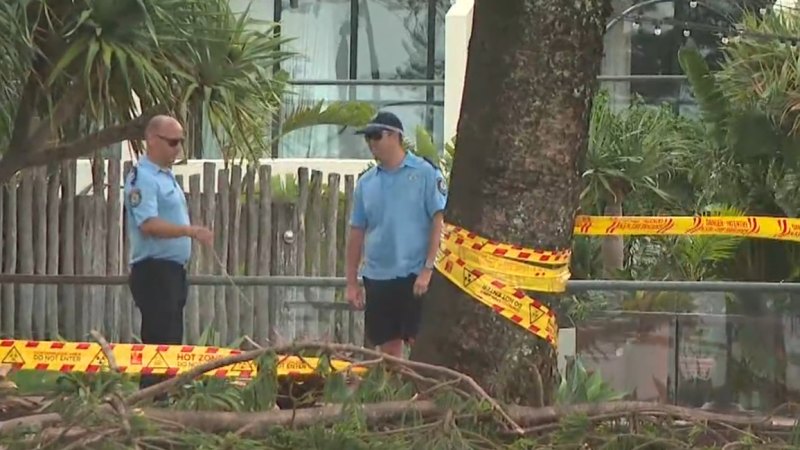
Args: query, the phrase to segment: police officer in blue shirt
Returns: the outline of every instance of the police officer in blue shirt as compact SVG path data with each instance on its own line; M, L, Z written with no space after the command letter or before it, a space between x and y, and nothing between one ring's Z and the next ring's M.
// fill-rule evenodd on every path
M381 112L360 132L364 137L378 164L362 174L355 189L346 257L347 299L354 308L365 308L366 337L373 346L379 346L384 353L403 358L404 342L411 345L419 329L423 298L428 289L438 248L443 221L442 217L446 201L446 185L442 174L433 163L404 150L402 143L404 130L401 122L393 113ZM358 272L363 277L364 291L358 284Z
M150 120L145 131L146 153L126 178L124 189L125 209L127 215L131 251L129 284L134 302L141 312L141 341L146 344L168 344L181 345L183 337L183 311L188 293L185 267L191 254L191 239L195 239L206 245L211 245L213 237L211 231L203 226L191 226L184 192L177 182L171 168L182 149L184 138L183 128L177 120L168 116L159 115ZM164 376L142 375L140 383L141 388L157 383Z

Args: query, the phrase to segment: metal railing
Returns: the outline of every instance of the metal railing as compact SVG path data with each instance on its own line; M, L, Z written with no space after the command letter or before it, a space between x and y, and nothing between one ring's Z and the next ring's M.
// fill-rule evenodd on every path
M620 291L624 292L637 291L708 292L753 292L776 293L800 293L800 283L743 282L729 281L643 281L621 280L569 280L567 284L567 293L576 293L594 291ZM276 276L237 276L215 275L189 275L188 280L190 285L205 286L215 286L234 285L244 287L274 286L283 287L322 287L333 288L346 286L346 279L342 277ZM51 275L29 274L0 274L0 284L65 285L99 285L112 286L127 285L129 278L125 275Z
M445 85L445 81L441 79L430 80L424 79L380 79L376 80L368 79L296 79L288 81L290 84L302 86L376 86L417 87L440 87ZM684 75L635 74L629 75L601 75L597 76L597 80L601 82L649 81L683 81L688 78Z

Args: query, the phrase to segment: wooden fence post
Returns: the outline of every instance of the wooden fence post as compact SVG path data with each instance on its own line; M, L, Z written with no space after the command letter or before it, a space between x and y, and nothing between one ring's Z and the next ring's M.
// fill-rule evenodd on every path
M200 334L200 324L199 301L198 297L199 291L197 286L190 287L185 312L185 343L195 344L199 340ZM202 198L201 187L201 178L199 174L189 176L189 190L188 199L190 220L192 224L202 224L202 219L201 202ZM189 274L198 274L200 265L200 244L193 240L192 245L192 257L189 264Z
M46 242L46 274L54 275L59 273L60 250L59 245L60 212L61 202L59 197L61 180L60 167L48 177L46 201L47 205ZM55 340L59 335L59 308L58 287L54 285L48 285L46 295L46 339Z
M240 165L232 165L230 174L229 196L229 224L227 228L229 232L228 237L228 254L220 254L224 261L227 255L226 271L231 277L240 274L239 253L239 241L241 229L241 205L242 183L242 169ZM225 340L226 344L234 341L241 336L240 319L242 299L242 292L236 287L226 283L226 290L228 334Z
M60 217L59 223L60 273L67 275L75 275L75 238L76 234L75 219L76 209L75 205L76 177L76 160L64 161L61 166L62 177L61 182L62 201L59 213ZM60 312L60 329L63 336L71 341L76 339L75 329L77 322L76 299L76 291L75 286L60 286L59 295L61 299Z
M203 166L203 185L202 210L203 224L214 232L215 238L215 245L219 245L219 238L220 234L218 229L219 225L216 219L216 195L215 191L216 181L216 171L214 163L206 162ZM215 294L216 287L209 287L205 289L202 289L199 303L201 328L204 332L214 326L216 305ZM214 254L214 247L207 247L203 246L201 250L201 271L205 274L214 274L216 265Z
M296 275L298 266L297 261L299 253L297 243L297 231L292 227L296 214L296 205L290 202L281 202L273 204L273 220L275 241L273 245L274 253L272 260L273 265L272 274L290 276ZM270 293L269 313L270 327L270 341L273 345L287 343L295 338L293 318L290 318L285 306L285 301L295 301L296 295L287 295L297 289L293 287L276 286Z
M349 239L348 226L353 209L353 197L356 181L354 175L346 175L344 184L345 204L345 216L342 221L343 225L343 246L339 256L342 263L342 270L341 275L344 276L344 257ZM364 334L363 329L363 315L361 321L358 320L354 311L350 310L348 313L347 338L348 342L354 343L363 341Z
M339 215L340 195L340 175L332 173L328 175L326 205L324 228L325 240L325 247L321 252L323 255L323 269L321 275L334 278L337 274L337 262ZM333 316L333 323L329 323L323 334L339 342L337 328L341 326L343 315L338 310L334 315L329 311L326 315L329 322ZM336 288L327 288L323 290L322 299L326 302L335 303L337 290Z
M271 167L266 165L259 168L259 210L258 259L258 266L257 271L258 275L269 275L272 271L271 263L272 255L273 229L272 212ZM275 300L270 289L266 287L257 288L257 293L254 303L256 320L255 327L255 336L256 342L265 344L272 339L270 311L272 311L270 304Z
M309 194L308 214L306 224L306 265L305 270L299 275L307 275L318 277L321 273L322 258L323 224L322 172L318 170L312 170ZM302 339L311 340L325 339L321 334L323 323L327 321L329 311L320 310L314 305L320 301L320 292L323 288L315 287L304 288L304 300L309 303L298 309L302 320L298 325Z
M106 242L106 261L105 274L110 275L118 275L122 273L120 260L121 244L122 210L121 199L121 171L120 162L115 159L109 159L107 168L108 182L107 205L107 214L106 221L107 225ZM109 286L106 290L107 294L105 314L105 327L106 338L118 342L121 337L121 317L122 311L120 298L121 290L119 286Z
M216 251L214 255L215 274L222 275L227 274L227 261L229 237L229 232L230 210L229 205L230 201L229 194L229 172L226 168L218 171L218 183L217 196L218 200L216 236ZM215 297L216 309L215 326L221 341L220 345L226 345L226 340L228 336L228 315L226 299L227 299L227 285L222 285L215 288Z
M38 167L31 170L33 187L33 229L34 273L38 275L44 275L46 271L47 217L47 184L45 167ZM35 284L33 291L33 337L39 341L45 338L46 330L46 284Z
M93 179L93 192L90 198L93 204L92 213L94 223L92 230L93 250L89 272L94 275L105 275L106 251L105 237L107 229L106 221L105 180L105 164L102 158L96 157L93 161L92 167ZM88 332L94 329L104 334L108 331L104 328L106 315L105 311L107 306L105 297L106 286L91 286L90 316Z
M121 289L120 302L120 342L134 342L133 335L138 332L137 320L140 320L139 312L135 305L129 288L127 284ZM128 233L130 224L128 222L127 213L124 204L124 191L121 191L121 262L120 273L127 276L129 272L130 250L130 243ZM122 176L120 182L122 189L133 166L131 161L124 161Z
M75 251L76 274L92 274L92 259L95 254L95 246L94 233L95 225L94 216L95 200L93 196L81 195L76 197L76 213L75 242L80 243L79 251ZM89 286L78 286L76 290L76 319L74 339L82 340L87 339L89 329L91 325L92 292Z
M33 239L33 186L34 182L32 170L22 171L22 178L18 194L18 202L17 221L19 225L18 234L18 246L20 266L19 274L33 274L34 270ZM23 284L18 287L19 293L17 300L18 319L17 328L17 336L22 339L31 339L33 335L32 324L34 304L34 293L33 286L29 284Z
M258 203L255 191L255 169L253 165L249 165L246 172L244 185L245 197L245 204L243 208L243 215L245 219L246 228L244 238L239 240L245 243L244 249L245 255L245 274L252 277L258 273L258 244L259 240ZM241 333L255 339L255 315L256 289L252 287L244 288L246 301L242 303L240 313Z
M11 274L16 273L17 269L18 238L17 233L17 190L18 177L14 176L6 185L5 190L5 226L4 267L5 273ZM3 311L2 323L3 325L3 334L10 338L16 336L15 318L16 316L16 301L15 296L16 286L13 284L3 284L2 289Z

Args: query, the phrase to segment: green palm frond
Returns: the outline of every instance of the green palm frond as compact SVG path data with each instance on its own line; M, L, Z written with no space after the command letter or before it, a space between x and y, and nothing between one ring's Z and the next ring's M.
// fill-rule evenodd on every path
M13 126L22 87L25 81L25 74L30 69L31 57L31 31L22 2L9 1L0 3L0 67L4 68L0 72L0 150L6 146L13 130Z
M365 102L357 102L339 101L329 102L321 101L312 103L307 102L300 102L291 110L287 114L281 125L281 137L295 131L307 127L319 125L329 125L359 127L366 125L376 112L375 107Z
M690 136L680 132L683 120L675 115L667 106L656 108L644 104L641 100L637 100L627 109L618 112L613 109L606 92L601 92L595 97L590 124L590 141L583 174L586 185L581 197L587 203L596 204L602 200L626 196L633 191L647 191L664 200L670 200L670 195L660 188L660 184L680 170L680 162L695 151L696 143Z
M697 49L689 47L680 48L678 55L679 62L683 71L687 76L691 84L695 98L702 112L704 121L708 126L710 135L718 145L723 145L727 138L728 122L730 114L728 102L716 82L707 64Z
M716 265L733 259L744 238L733 236L687 236L676 238L674 242L673 255L684 273L685 279L697 281L707 279L711 276ZM702 215L722 217L739 217L745 214L741 209L728 205L719 205L715 204L708 206L702 211Z
M417 126L415 133L415 137L416 137L414 150L417 155L424 157L430 160L435 164L439 165L439 153L434 144L432 137L423 126Z
M800 58L800 49L777 39L765 39L744 35L731 40L724 50L726 61L716 78L721 90L730 103L742 108L752 108L767 115L778 126L792 135L797 135L800 129L800 67L797 63ZM771 35L796 36L800 33L800 12L786 9L777 14L760 15L752 12L745 13L741 20L742 29L749 32Z
M233 13L228 0L93 0L50 2L11 0L0 5L0 60L4 67L0 79L0 130L5 140L10 134L14 140L0 141L0 148L20 152L42 150L53 134L80 137L81 133L68 133L64 130L82 129L97 130L112 125L129 123L142 112L156 108L180 115L186 122L189 115L206 117L225 156L261 156L270 143L267 137L271 121L286 91L288 76L284 73L274 74L273 67L294 54L283 50L286 40L277 33L275 24L264 24L251 18L249 12ZM48 121L33 133L28 130L36 117L46 117ZM127 130L120 140L131 139L136 132ZM86 147L86 154L99 149ZM12 124L23 124L12 131ZM34 86L31 93L24 86Z
M238 15L232 13L227 2L218 0L195 5L196 28L204 30L175 45L175 53L180 56L171 63L180 88L174 94L181 99L182 115L192 110L191 105L200 105L225 156L244 155L260 157L271 143L265 139L272 115L279 106L286 89L288 76L284 73L273 76L272 69L274 65L291 57L292 53L280 50L287 40L274 34L274 25L268 26L250 17L249 9Z

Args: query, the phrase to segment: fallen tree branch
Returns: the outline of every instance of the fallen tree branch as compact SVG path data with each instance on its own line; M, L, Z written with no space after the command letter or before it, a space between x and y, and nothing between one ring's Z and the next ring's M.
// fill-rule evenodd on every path
M90 333L93 338L97 341L101 348L109 364L109 367L115 372L119 372L119 367L116 361L115 356L108 342L99 332L95 330L91 330Z
M537 426L560 421L564 417L572 415L584 415L592 418L597 416L622 417L632 414L651 414L665 416L693 422L700 421L724 423L737 426L758 426L784 428L791 428L797 424L798 420L782 417L774 417L759 415L740 415L716 413L702 410L672 405L644 402L627 401L575 405L560 407L552 407L534 408L518 406L509 406L509 413L521 423L527 426Z
M342 413L346 410L346 405L333 405L324 407L295 410L282 410L254 413L216 412L210 411L178 411L147 408L142 410L144 417L177 423L188 428L192 428L211 433L239 432L252 437L263 433L274 427L283 427L302 428L319 425L330 425L340 421ZM435 403L428 401L413 402L403 401L387 402L363 405L361 409L367 423L372 425L400 418L414 412L426 418L445 413Z
M61 422L62 418L58 413L45 413L43 414L39 414L19 417L0 422L0 435L7 433L19 427L44 427Z
M348 344L325 344L303 344L304 347L311 347L332 353L343 352L355 353L368 356L376 359L380 358L389 363L407 368L415 369L449 376L455 378L468 385L475 394L490 405L494 411L501 415L514 432L522 433L522 429L506 412L500 404L469 376L449 368L415 361L407 360L373 350ZM358 362L353 365L358 366Z
M735 426L792 429L797 421L793 419L751 415L745 416L714 413L685 407L643 402L613 402L609 403L587 404L562 407L547 407L541 408L518 406L508 407L508 413L513 421L531 427L524 430L526 434L547 430L566 417L580 414L599 421L619 420L632 414L666 416L691 422L710 422ZM173 423L211 433L239 432L251 436L266 432L271 427L287 427L300 428L318 425L328 425L338 422L345 407L341 405L331 405L323 407L295 410L282 410L252 413L200 411L175 411L149 408L141 410L144 416L156 420ZM411 413L417 413L427 418L452 414L452 409L438 407L433 401L422 400L418 401L395 401L360 405L367 424L371 426L400 418ZM505 433L511 435L517 434L510 431Z

